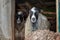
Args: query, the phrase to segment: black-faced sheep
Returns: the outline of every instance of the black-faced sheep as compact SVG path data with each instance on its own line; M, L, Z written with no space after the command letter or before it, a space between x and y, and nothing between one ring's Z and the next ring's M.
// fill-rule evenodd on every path
M20 12L17 12L16 17L16 27L15 28L19 31L22 29L24 25L23 26L24 22L24 15L22 11L18 11Z
M41 30L48 29L49 29L50 24L48 20L47 21L47 17L41 14L41 11L39 14L39 10L35 7L32 7L29 11L29 15L26 21L25 26L25 36L30 33L39 29Z
M24 40L25 32L25 26L24 26L26 19L26 13L23 11L18 11L16 15L16 19L15 24L16 22L15 29L15 39L18 40Z

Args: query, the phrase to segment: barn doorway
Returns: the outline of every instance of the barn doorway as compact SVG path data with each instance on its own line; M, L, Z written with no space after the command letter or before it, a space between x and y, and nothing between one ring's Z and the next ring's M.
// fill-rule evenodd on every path
M37 1L33 0L15 0L15 9L14 22L14 32L15 30L14 34L15 40L24 40L24 33L23 35L25 27L22 27L18 32L17 28L16 30L17 26L19 26L18 29L21 25L16 24L18 23L17 22L16 16L19 11L24 11L22 12L27 13L26 15L25 13L25 18L28 18L27 17L28 15L28 10L32 7L34 6L40 9L43 9L44 10L42 14L46 16L48 19L51 25L50 30L56 32L56 0L44 0L46 1L42 0L35 0ZM17 36L15 35L18 34ZM26 20L26 19L25 19L25 20Z

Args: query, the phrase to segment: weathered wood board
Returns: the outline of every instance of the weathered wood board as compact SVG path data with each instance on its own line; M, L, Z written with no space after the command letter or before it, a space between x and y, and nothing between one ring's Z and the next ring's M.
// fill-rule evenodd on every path
M0 0L0 40L12 40L12 31L11 20L11 16L12 10L11 12L12 8L12 4L11 6L12 2L11 0Z

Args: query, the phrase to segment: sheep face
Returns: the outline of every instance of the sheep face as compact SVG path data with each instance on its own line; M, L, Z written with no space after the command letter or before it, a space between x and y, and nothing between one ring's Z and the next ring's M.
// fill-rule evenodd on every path
M32 23L33 23L37 22L38 18L38 16L39 12L37 8L34 7L29 11L30 15L30 19Z
M24 17L23 12L19 11L17 14L16 19L17 24L21 24L22 20L23 21L24 18L23 15Z

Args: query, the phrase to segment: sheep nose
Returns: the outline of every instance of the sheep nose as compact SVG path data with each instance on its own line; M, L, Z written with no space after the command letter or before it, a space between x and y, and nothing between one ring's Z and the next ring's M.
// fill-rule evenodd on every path
M36 18L32 18L33 22L35 19Z
M20 18L18 18L17 21L18 24L21 23Z

